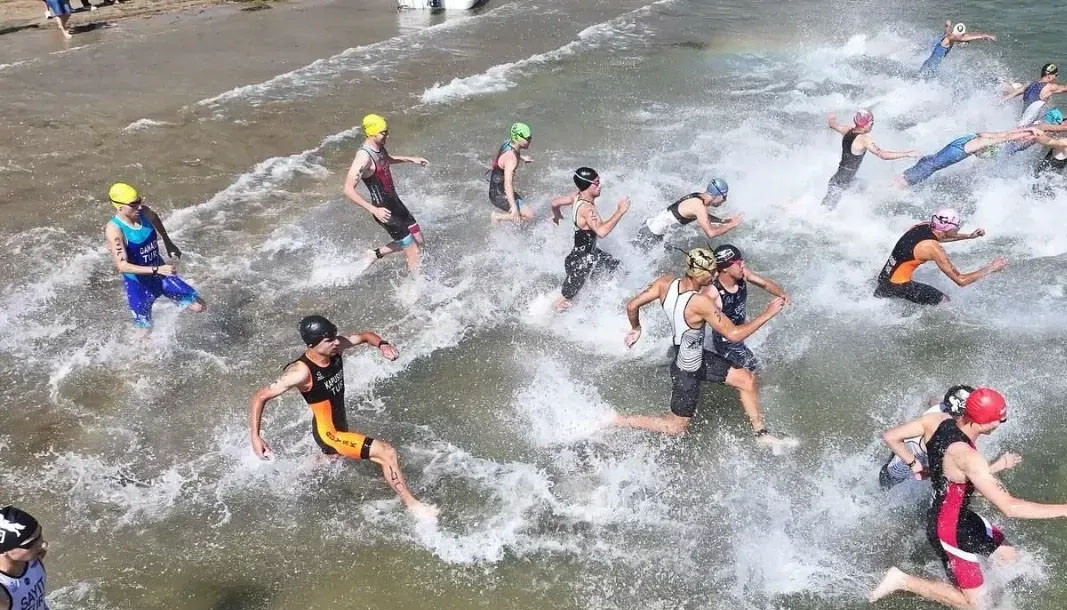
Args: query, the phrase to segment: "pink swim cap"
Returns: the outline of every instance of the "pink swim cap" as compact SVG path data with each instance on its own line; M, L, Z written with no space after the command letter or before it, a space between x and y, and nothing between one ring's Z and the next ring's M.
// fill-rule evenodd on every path
M853 120L856 127L862 128L867 126L873 122L874 120L873 114L867 110L859 110L854 114Z
M935 230L947 232L960 228L960 218L958 213L952 208L942 208L935 211L931 217L931 227Z

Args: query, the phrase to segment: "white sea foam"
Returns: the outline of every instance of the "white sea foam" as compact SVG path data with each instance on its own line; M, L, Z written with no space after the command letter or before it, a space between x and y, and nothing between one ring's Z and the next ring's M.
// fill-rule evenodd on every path
M476 96L502 92L516 86L516 79L540 67L589 50L610 46L621 50L640 40L646 32L640 19L648 15L653 7L667 4L676 0L658 0L651 4L629 12L603 23L586 28L579 33L577 39L552 51L536 54L521 60L494 66L482 73L462 78L456 78L446 84L436 84L422 93L420 99L423 104L443 103L465 99Z

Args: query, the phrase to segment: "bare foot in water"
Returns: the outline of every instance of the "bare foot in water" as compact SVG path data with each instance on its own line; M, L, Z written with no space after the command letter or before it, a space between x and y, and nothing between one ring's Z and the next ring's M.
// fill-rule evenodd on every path
M561 313L567 310L571 305L571 301L562 297L552 304L552 309L557 313Z
M880 583L868 596L868 602L873 603L902 589L907 575L897 568L893 567L889 569Z
M417 502L406 507L416 519L423 520L427 520L436 519L440 511L438 507L434 505L421 502Z
M798 446L800 442L795 439L790 437L778 437L768 433L760 435L756 439L757 443L769 448L774 455L780 455Z
M361 267L360 272L364 271L373 265L378 259L375 250L371 249L365 251L364 255L361 260Z

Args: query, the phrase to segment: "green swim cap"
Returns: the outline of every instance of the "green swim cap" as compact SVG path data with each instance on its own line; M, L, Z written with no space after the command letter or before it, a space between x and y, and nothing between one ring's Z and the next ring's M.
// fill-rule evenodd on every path
M994 157L998 154L998 149L996 145L991 145L979 150L976 154L977 156L984 159L989 159Z
M512 140L522 139L529 140L531 139L531 129L527 124L519 122L512 125L510 129L510 136Z

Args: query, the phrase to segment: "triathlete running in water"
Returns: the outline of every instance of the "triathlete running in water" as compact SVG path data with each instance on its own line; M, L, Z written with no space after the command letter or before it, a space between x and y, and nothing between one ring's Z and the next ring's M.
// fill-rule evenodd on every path
M344 403L345 389L342 353L349 348L366 343L378 349L385 359L396 360L398 351L374 332L366 331L345 336L339 335L337 327L323 316L311 315L301 319L298 332L306 346L304 354L287 366L281 376L269 386L258 389L251 398L249 420L252 449L256 456L266 460L272 450L260 435L262 414L267 402L296 387L312 411L312 436L325 455L373 461L382 468L383 477L408 509L418 516L436 516L437 508L419 501L412 495L399 465L396 450L386 442L349 430Z
M734 324L740 326L746 322L747 306L747 287L750 283L761 288L775 297L783 299L786 305L790 304L789 298L781 287L772 280L759 276L748 267L742 257L740 249L735 246L727 244L716 247L713 252L717 271L715 279L702 292L714 301L717 308ZM731 341L718 332L713 330L709 333L705 332L704 347L729 361L733 366L757 373L761 367L760 361L744 343Z
M955 164L977 153L979 157L988 158L996 155L995 145L1007 142L1032 140L1042 132L1035 127L1029 127L1003 132L994 132L970 134L955 139L935 154L924 156L897 178L897 184L902 187L913 186L924 181L936 172Z
M424 236L417 221L396 193L390 166L396 163L413 163L425 167L429 162L421 157L391 156L385 147L389 132L386 120L377 114L367 114L362 121L362 127L366 137L363 144L357 152L344 181L343 192L352 201L369 212L378 224L384 228L393 241L383 246L368 251L366 258L368 264L396 252L404 251L408 269L414 271L418 268L420 247L424 242ZM361 179L365 185L370 197L370 202L356 191L356 185Z
M957 385L950 388L942 398L934 398L930 400L930 405L919 418L886 431L883 435L883 439L891 450L890 458L879 472L879 483L885 490L907 480L920 480L924 478L929 469L926 441L943 419L940 415L945 414L957 419L964 414L965 401L974 388L966 385ZM1020 461L1016 454L1008 453L1000 457L991 467L994 472L1012 467ZM913 462L905 462L896 453L892 453L894 446L899 449L903 445L914 457Z
M1049 63L1042 66L1038 80L1034 81L1027 85L1014 88L1005 95L1004 99L1009 100L1022 95L1022 112L1018 125L1020 126L1027 125L1034 121L1040 114L1053 95L1067 92L1067 86L1053 83L1058 77L1058 68L1055 64Z
M626 309L631 328L625 339L626 346L631 347L641 338L640 309L658 300L668 318L672 331L672 343L670 373L673 384L669 414L653 416L628 416L615 414L612 426L647 430L670 435L681 435L686 431L698 405L702 382L724 383L738 390L741 402L758 442L774 447L786 447L796 444L792 439L778 438L768 433L759 405L759 391L756 377L752 372L705 348L704 339L706 326L732 343L741 343L780 312L786 304L786 298L775 297L760 314L750 321L737 326L717 308L713 299L701 293L715 278L716 266L714 254L705 248L696 248L685 254L685 276L662 275L641 293L628 302Z
M837 171L830 179L827 192L821 204L831 208L835 207L844 191L850 187L867 151L884 160L893 160L905 158L918 158L919 152L914 150L901 152L884 150L876 145L870 133L874 125L874 118L872 113L866 110L859 110L854 115L852 125L840 124L832 113L828 118L828 127L842 135L841 156Z
M964 236L958 233L961 221L957 212L950 208L943 208L934 212L930 221L914 225L896 243L890 256L879 275L874 296L882 298L899 298L923 305L936 305L949 300L947 296L936 288L913 280L913 274L918 267L928 261L933 261L943 273L961 287L966 286L1004 268L1007 263L1002 257L995 257L990 264L969 273L960 273L952 263L941 244L951 242L982 237L986 233L980 228Z
M528 149L533 139L530 127L523 123L514 123L510 129L509 140L501 145L494 158L489 173L489 198L492 205L502 212L491 212L491 221L517 221L533 219L533 211L524 201L524 197L515 190L515 178L519 162L529 163L533 160L521 152Z
M109 188L109 199L117 212L105 226L105 235L115 268L122 275L129 307L136 327L148 332L152 325L152 310L154 302L161 296L165 296L181 306L195 312L203 312L207 306L197 292L177 275L177 262L182 253L170 238L158 214L144 204L138 192L129 184L117 183ZM158 243L160 239L173 262L167 263L160 253Z
M965 24L959 23L953 25L951 21L946 21L943 35L934 46L930 57L924 62L919 71L919 75L927 77L931 76L935 73L941 62L949 53L956 43L983 40L996 41L996 37L990 34L976 33L968 34Z
M727 199L730 187L724 179L715 178L708 182L705 192L693 192L682 197L661 211L645 220L639 231L638 240L644 244L662 243L669 232L678 227L696 222L708 239L720 236L738 226L743 218L743 214L722 218L708 214L708 207L720 207Z
M13 506L0 507L0 610L48 610L46 599L46 573L43 563L49 545L43 536L43 530L36 518Z
M559 208L568 205L573 205L572 223L574 227L574 246L566 258L564 266L566 275L561 291L561 296L552 307L558 312L565 310L591 275L612 272L620 265L618 260L597 247L597 239L607 237L630 207L629 198L623 198L618 203L615 211L606 221L599 218L595 200L601 195L601 179L594 169L582 166L574 172L573 180L578 192L554 198L551 203L553 222L557 223L561 216Z
M973 609L981 607L984 579L977 555L991 556L1003 562L1013 561L1016 554L999 529L968 507L975 490L1007 517L1025 519L1047 519L1067 517L1067 504L1042 504L1013 497L995 477L995 470L974 447L979 436L991 433L1007 420L1007 408L1003 397L994 389L979 388L969 394L962 416L958 421L947 414L928 414L921 428L927 446L930 478L934 492L927 518L927 539L945 567L950 582L928 580L907 574L895 567L891 568L868 598L872 603L896 592L905 591L952 607ZM919 463L906 445L897 442L893 452L906 463Z

